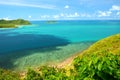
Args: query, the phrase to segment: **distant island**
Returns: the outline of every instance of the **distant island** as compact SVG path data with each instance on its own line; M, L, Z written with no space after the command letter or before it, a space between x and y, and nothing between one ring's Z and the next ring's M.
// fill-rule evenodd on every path
M5 20L4 19L0 20L0 28L14 28L18 26L19 25L28 25L32 24L28 21L23 19L10 20Z
M45 22L48 24L54 24L58 21L53 20L49 20Z

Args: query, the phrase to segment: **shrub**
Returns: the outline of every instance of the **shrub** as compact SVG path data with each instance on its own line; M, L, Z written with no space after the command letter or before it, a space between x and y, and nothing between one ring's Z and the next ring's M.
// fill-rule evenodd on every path
M29 69L26 77L25 80L66 80L67 78L66 74L64 69L60 69L53 67L43 66L41 67L40 67L38 71L36 71Z
M29 69L27 73L27 75L25 79L26 80L43 80L43 79L40 75L40 74L35 71L31 69Z
M43 67L40 69L42 73L42 77L43 76L45 80L63 80L67 78L65 69L63 69L52 67L44 67L46 66Z
M74 69L76 70L76 74L75 76L78 80L78 78L82 80L84 79L88 79L101 80L119 80L120 78L120 61L118 56L116 55L114 55L110 53L101 53L105 55L99 56L98 57L98 53L94 53L94 54L89 55L81 57L81 58L79 57L75 58L73 63L74 65Z
M0 80L20 80L19 75L17 73L7 70L1 69L0 67Z

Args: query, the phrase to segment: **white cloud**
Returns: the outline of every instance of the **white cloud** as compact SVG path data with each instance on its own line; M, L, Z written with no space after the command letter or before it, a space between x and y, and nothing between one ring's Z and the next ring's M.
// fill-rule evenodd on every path
M69 5L65 5L65 7L64 8L68 9L69 7Z
M91 17L91 15L86 13L82 13L81 12L80 17Z
M57 19L61 16L57 15L53 15L54 20L55 19Z
M61 13L60 16L63 17L64 15L65 14Z
M117 12L116 15L119 16L120 16L120 12Z
M31 18L33 16L28 16L28 18Z
M81 14L77 12L73 13L63 13L55 15L53 15L53 18L56 19L62 19L60 18L69 19L67 18L71 19L83 17L91 17L91 15L86 13L81 13Z
M79 17L79 15L76 11L74 14L65 14L65 17L71 18L70 17L72 18L75 17Z
M119 16L120 14L120 12L115 13L117 12L115 11L120 11L120 6L114 5L109 9L107 10L109 11L100 11L96 12L99 14L96 16L101 17L105 17L110 16L113 17L110 15L114 15Z
M113 5L111 9L109 10L111 11L113 11L118 10L116 11L120 10L120 6L114 5Z
M79 15L76 11L74 14L77 18Z
M54 9L56 7L52 5L42 4L33 4L22 2L18 0L14 0L16 1L0 1L0 4L3 5L8 5L19 6L32 7L39 8L50 9Z
M40 18L45 19L51 17L48 15L44 15L40 16Z
M104 17L109 16L113 13L110 11L98 11L98 17Z
M1 18L5 20L10 20L9 17L4 17L6 18Z

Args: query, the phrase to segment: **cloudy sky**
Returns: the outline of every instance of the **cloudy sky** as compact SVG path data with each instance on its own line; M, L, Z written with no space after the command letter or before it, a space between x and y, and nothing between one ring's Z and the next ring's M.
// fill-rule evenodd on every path
M79 20L98 19L116 19L114 20L119 19L120 21L120 0L0 0L0 19L14 19L21 18L31 20L54 20L52 19L59 20Z

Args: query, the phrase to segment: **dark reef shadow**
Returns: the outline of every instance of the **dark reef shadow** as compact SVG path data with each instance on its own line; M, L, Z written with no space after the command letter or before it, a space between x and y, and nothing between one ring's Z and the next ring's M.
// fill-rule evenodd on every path
M43 48L47 48L50 47L47 51L56 50L60 50L56 47L62 45L66 45L70 43L68 40L55 36L51 35L39 34L21 34L12 36L8 36L8 35L4 33L5 34L0 34L0 67L8 69L11 69L15 67L12 62L12 60L17 60L19 58L33 54L35 54L29 51L26 53L22 52L24 53L17 54L17 56L16 58L16 54L11 54L13 53L21 51L21 52L25 50L36 49L36 52L45 52L46 50L46 49ZM40 48L43 50L37 50L37 48L40 49Z

